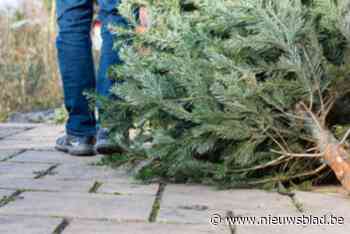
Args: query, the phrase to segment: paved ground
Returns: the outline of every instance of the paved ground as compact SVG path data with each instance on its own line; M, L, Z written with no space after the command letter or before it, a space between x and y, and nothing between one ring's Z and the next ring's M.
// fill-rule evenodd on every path
M218 191L211 187L182 185L161 185L157 184L145 185L140 184L123 172L104 167L93 166L102 156L84 159L71 157L53 150L54 139L63 132L63 128L59 126L35 125L0 125L0 234L142 234L177 234L222 233L229 234L276 233L293 234L297 232L309 234L338 233L336 234L349 233L350 223L350 201L347 196L338 194L296 192L294 196L289 196L257 190L240 190ZM269 221L275 224L277 218L292 217L304 218L304 222L312 214L314 223L325 214L334 215L333 222L336 218L342 225L235 225L227 223L224 217L264 217L265 222Z

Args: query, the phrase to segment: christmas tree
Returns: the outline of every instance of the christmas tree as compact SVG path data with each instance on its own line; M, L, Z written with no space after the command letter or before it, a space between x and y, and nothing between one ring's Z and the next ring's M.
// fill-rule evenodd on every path
M327 0L215 0L124 0L119 9L122 15L130 20L129 28L113 28L119 36L116 46L120 48L124 64L112 68L111 73L118 82L111 91L121 98L113 101L102 101L105 112L103 123L114 130L116 140L130 151L124 160L130 162L142 162L139 167L139 175L145 179L159 177L178 182L193 182L212 183L230 186L275 186L281 184L292 184L312 180L321 180L333 172L346 189L350 190L350 167L346 139L349 134L346 128L346 108L340 104L347 102L350 90L349 75L349 45L350 39L348 2ZM142 33L134 32L139 22L134 17L135 8L147 7L151 19L150 28ZM128 143L124 133L131 128L137 131L137 136Z

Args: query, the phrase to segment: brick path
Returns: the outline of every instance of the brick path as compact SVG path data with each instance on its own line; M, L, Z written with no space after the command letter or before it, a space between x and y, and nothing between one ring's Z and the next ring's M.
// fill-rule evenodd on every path
M124 172L93 165L101 156L93 158L76 158L54 151L52 147L57 136L63 133L62 126L0 124L0 234L151 234L175 234L220 233L231 234L274 233L295 234L296 232L309 234L338 233L336 234L349 233L350 227L350 199L344 195L336 194L296 192L294 196L290 196L256 190L240 190L218 191L211 187L182 185L161 185L157 184L145 185L138 183ZM275 226L269 225L227 225L221 224L214 226L208 222L213 214L237 216L294 216L309 215L318 216L329 214L345 218L345 224L333 226L327 225L310 226L284 225Z

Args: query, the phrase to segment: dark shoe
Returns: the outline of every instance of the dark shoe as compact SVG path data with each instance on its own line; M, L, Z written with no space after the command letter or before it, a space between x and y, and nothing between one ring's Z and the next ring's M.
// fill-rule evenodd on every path
M120 146L110 140L109 133L107 129L102 128L100 129L99 129L95 146L95 151L100 154L104 154L107 155L117 153L122 154L120 153L125 153L125 150Z
M60 151L68 153L71 155L76 156L93 156L95 155L94 146L95 141L95 137L79 137L68 135L63 136L57 139L55 148Z

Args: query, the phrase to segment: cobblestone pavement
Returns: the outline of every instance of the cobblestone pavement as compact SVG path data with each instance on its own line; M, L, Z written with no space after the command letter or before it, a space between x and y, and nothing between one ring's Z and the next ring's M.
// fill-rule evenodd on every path
M101 157L87 158L76 158L54 151L53 147L56 137L63 133L63 126L0 124L0 234L145 234L175 234L220 233L231 234L274 233L295 234L296 232L310 234L337 233L335 234L350 233L350 201L347 196L329 192L315 193L297 192L292 195L285 195L257 190L233 190L219 191L211 187L195 185L162 185L156 184L144 185L134 180L124 172L94 165ZM337 225L273 225L280 221L293 221L306 223L311 221L315 224L322 221L325 214L328 222L341 223ZM234 219L247 222L260 222L260 225L247 224L243 225L233 224Z

